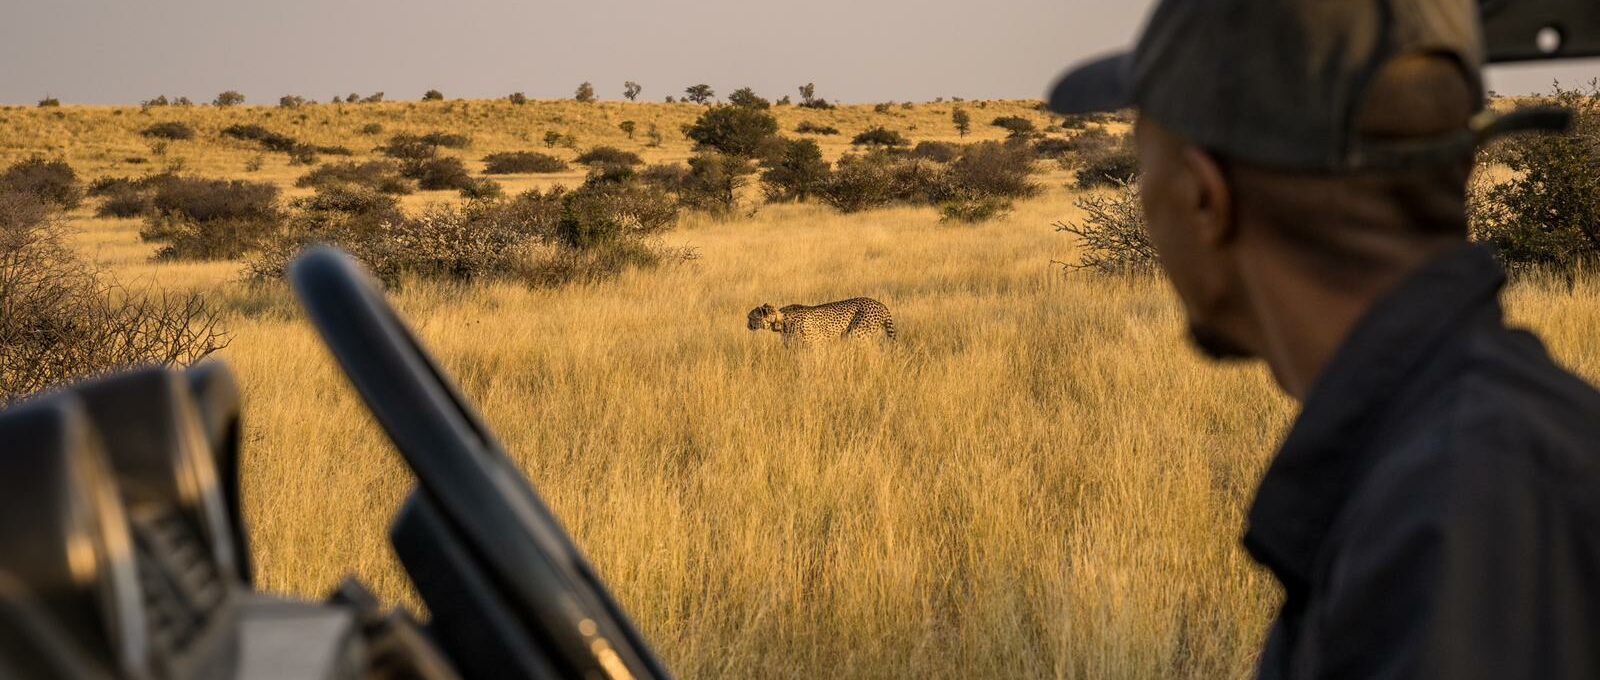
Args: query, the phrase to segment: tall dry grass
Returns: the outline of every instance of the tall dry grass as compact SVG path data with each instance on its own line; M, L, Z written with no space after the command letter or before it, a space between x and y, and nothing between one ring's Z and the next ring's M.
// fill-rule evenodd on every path
M782 206L727 222L692 220L668 239L699 248L700 260L581 287L538 291L507 284L461 287L412 282L394 300L500 436L676 672L684 678L810 677L1234 678L1247 675L1277 595L1270 578L1247 562L1236 541L1254 484L1294 411L1260 369L1207 366L1183 346L1181 315L1159 280L1066 276L1050 261L1072 259L1072 246L1049 225L1075 214L1065 176L1050 175L1050 189L1003 220L976 227L941 225L933 208L883 210L845 217L815 206ZM262 584L275 591L319 595L352 571L393 601L413 602L385 540L386 525L412 481L281 287L241 283L236 263L151 263L134 221L76 216L79 248L126 277L215 292L230 310L234 342L222 355L241 376L246 396L245 502ZM875 296L893 308L901 338L894 346L791 353L771 334L745 331L744 314L760 303L812 303L860 295ZM1513 316L1545 333L1557 355L1592 380L1600 378L1599 289L1528 282L1508 293ZM397 104L344 114L313 108L350 128L394 113L393 128L473 131L475 154L507 149L524 123L496 116L577 116L568 104L530 104L521 114L476 101L450 118L428 119L435 109ZM137 132L102 127L138 113L66 110L74 130L68 156L90 158ZM195 166L242 178L240 152L226 143L204 142L186 151ZM616 104L612 108L688 119L694 107ZM7 153L23 153L14 110L0 128ZM871 111L795 115L835 126ZM949 108L912 112L931 131ZM207 117L263 115L264 110L197 111ZM687 156L682 138L651 154Z

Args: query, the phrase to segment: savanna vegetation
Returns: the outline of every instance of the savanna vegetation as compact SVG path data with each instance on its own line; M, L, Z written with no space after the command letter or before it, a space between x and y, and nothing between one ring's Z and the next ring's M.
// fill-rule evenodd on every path
M6 394L21 394L70 376L22 376L24 332L63 317L55 363L99 372L130 363L225 359L241 375L247 406L244 495L262 586L317 596L353 572L391 599L415 605L385 541L386 524L412 482L316 340L279 276L288 257L308 242L342 244L382 277L400 310L475 402L676 673L685 678L808 677L1058 678L1245 677L1278 594L1236 541L1253 486L1293 410L1260 369L1210 367L1183 348L1183 321L1142 240L1124 119L1051 117L1027 101L841 106L802 86L797 102L735 89L721 105L710 86L688 88L674 104L606 100L587 83L568 101L459 101L432 90L421 102L384 102L381 93L335 103L253 107L231 92L211 106L36 107L0 109L0 203ZM1600 285L1582 269L1538 261L1558 246L1537 247L1506 297L1514 319L1541 332L1561 361L1600 381ZM1558 175L1577 186L1592 178L1592 143L1514 142L1487 160L1474 225L1488 242L1525 243L1526 212L1483 205L1580 210L1527 182ZM896 345L790 353L770 334L745 331L744 312L762 303L813 303L869 295L891 306L901 335ZM103 358L86 349L139 324L176 331ZM1573 162L1545 172L1528 144L1551 144ZM1560 237L1584 244L1581 214L1570 212ZM34 271L63 272L56 284L17 277Z

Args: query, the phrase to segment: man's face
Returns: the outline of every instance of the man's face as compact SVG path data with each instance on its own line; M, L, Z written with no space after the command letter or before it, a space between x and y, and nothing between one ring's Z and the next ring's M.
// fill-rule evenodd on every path
M1216 360L1244 358L1252 355L1242 341L1229 332L1225 311L1234 300L1232 261L1225 242L1215 236L1222 226L1212 223L1220 212L1206 202L1219 200L1207 188L1198 173L1188 145L1142 114L1136 123L1135 138L1141 170L1140 187L1141 201L1148 232L1165 273L1185 306L1191 340L1202 353Z

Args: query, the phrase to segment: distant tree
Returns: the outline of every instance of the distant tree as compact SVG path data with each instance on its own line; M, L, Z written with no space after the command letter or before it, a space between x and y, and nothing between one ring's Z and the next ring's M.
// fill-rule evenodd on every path
M355 104L360 102L360 96L356 93L353 92L346 96L347 97L343 100L347 103Z
M1032 135L1035 131L1034 123L1029 119L1019 116L1000 116L992 120L991 125L1007 130L1010 137L1017 138Z
M384 92L379 91L362 99L362 103L380 103L384 101Z
M747 158L759 157L773 141L778 130L778 123L772 115L764 111L738 106L724 106L713 108L705 112L692 124L684 128L685 135L700 147L714 149L725 154Z
M591 103L596 101L596 94L592 83L588 82L582 82L575 91L574 100L583 103Z
M955 107L952 111L951 118L953 123L961 137L965 137L970 130L971 124L971 117L965 109L960 107Z
M38 107L44 108L45 107L58 107L61 105L60 100L52 96L47 96L38 101Z
M217 95L213 101L213 105L219 107L229 107L243 104L246 100L245 96L240 92L232 90L228 90Z
M664 98L664 102L670 104L675 103L675 97L669 95Z
M642 86L633 81L625 81L624 88L623 96L629 101L635 101L642 91Z
M514 105L523 105L529 100L523 92L517 91L519 92L514 92L507 97L508 101Z
M777 106L787 106L791 104L791 99L787 94L776 101L775 104Z
M808 83L798 88L802 104L812 101L814 99L815 89L814 83Z
M766 169L761 176L763 192L769 202L802 201L809 197L827 176L830 170L829 164L824 160L819 145L813 140L793 140L785 139L779 142L774 152L763 163Z
M685 100L698 104L707 104L716 96L713 90L708 84L696 84L685 89Z
M626 120L619 123L619 128L627 135L630 140L634 139L636 128L636 122L631 120Z
M562 141L563 137L561 133L554 131L546 131L543 136L543 140L547 148L552 148Z
M885 114L890 113L893 104L884 102L874 105L874 112L880 114Z
M647 135L650 141L648 146L657 148L661 147L664 140L663 136L658 127L655 123L651 123L648 130Z
M291 109L303 106L308 103L305 98L297 95L283 95L279 101L279 107Z
M757 109L769 109L771 105L769 101L759 96L750 87L742 87L731 93L728 97L728 102L736 106Z
M443 101L445 98L442 92L436 89L430 89L422 96L422 101Z

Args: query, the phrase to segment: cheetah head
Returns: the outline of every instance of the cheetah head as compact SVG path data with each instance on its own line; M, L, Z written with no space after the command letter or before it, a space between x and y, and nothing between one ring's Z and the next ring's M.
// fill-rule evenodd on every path
M774 329L782 320L784 314L771 304L765 304L750 311L747 318L747 326L750 331L758 331L766 329Z

